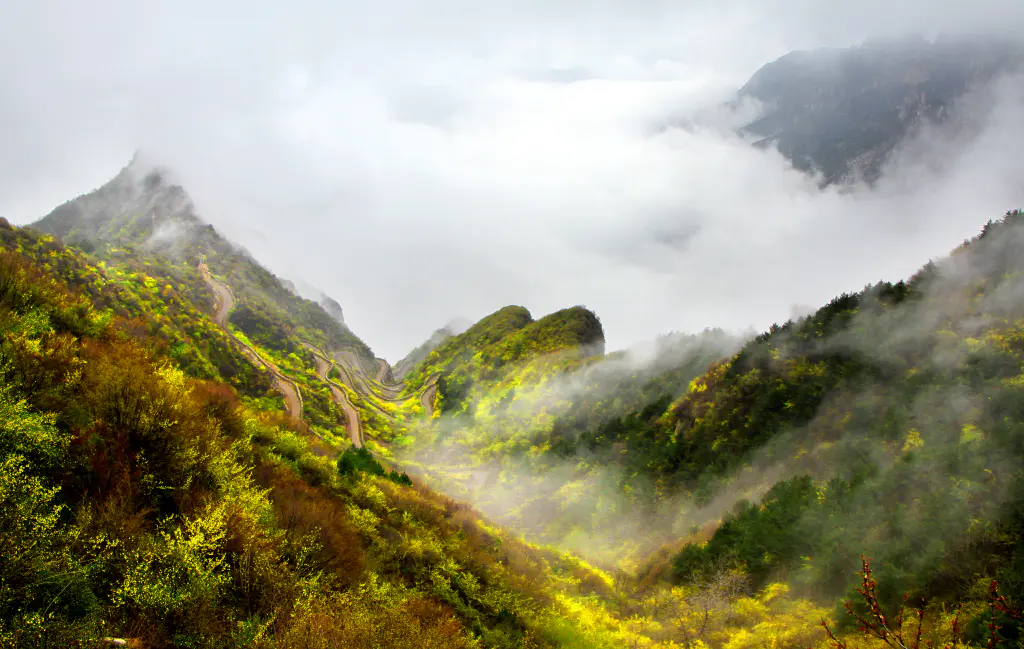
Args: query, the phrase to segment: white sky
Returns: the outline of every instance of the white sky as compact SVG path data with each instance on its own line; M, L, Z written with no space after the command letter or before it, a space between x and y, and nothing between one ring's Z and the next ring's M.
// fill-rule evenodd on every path
M762 327L787 318L795 305L817 305L875 279L898 279L975 233L984 221L1024 203L1020 85L1006 85L979 141L954 155L940 137L930 137L925 154L903 161L877 194L820 192L773 153L757 151L717 131L653 133L655 124L718 104L763 64L794 48L854 45L871 36L1022 29L1024 4L1015 0L826 2L807 0L657 2L507 1L263 2L13 0L0 5L0 214L23 224L114 176L138 148L176 170L205 217L284 277L318 286L341 302L349 325L379 354L395 361L452 317L478 318L508 303L523 304L538 316L580 303L598 312L613 350L669 330ZM940 171L921 171L924 159L950 160Z

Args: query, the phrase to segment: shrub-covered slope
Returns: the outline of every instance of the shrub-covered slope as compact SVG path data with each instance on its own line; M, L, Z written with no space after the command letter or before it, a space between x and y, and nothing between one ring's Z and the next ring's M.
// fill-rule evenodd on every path
M207 292L205 304L212 303L213 298L195 271L198 261L205 256L211 271L229 285L240 305L231 320L255 341L273 347L297 336L329 349L348 347L372 361L373 355L368 347L343 324L338 308L332 316L321 304L297 295L247 253L224 238L210 225L202 221L185 189L174 182L172 171L149 166L136 158L112 180L98 189L61 205L32 226L98 257L111 265L133 267L145 264L147 273L161 281L188 285L198 292Z
M414 388L423 384L432 374L439 373L445 378L441 394L442 409L450 414L462 412L495 385L528 362L548 356L569 354L578 357L604 353L604 334L599 320L592 312L582 307L574 307L556 312L535 321L527 309L517 306L508 306L482 319L460 335L452 337L427 355L406 377L407 386Z
M618 647L647 637L627 623L628 607L612 578L569 556L531 546L486 523L471 510L391 472L388 476L368 453L338 454L345 444L324 443L295 429L279 410L262 410L263 402L240 402L234 390L214 377L196 378L183 371L160 327L123 318L103 301L118 302L105 287L116 283L88 257L62 247L51 238L0 223L0 546L0 645L22 647L101 646L105 637L122 637L137 646L252 647ZM151 309L173 320L172 297ZM144 288L118 295L148 296Z

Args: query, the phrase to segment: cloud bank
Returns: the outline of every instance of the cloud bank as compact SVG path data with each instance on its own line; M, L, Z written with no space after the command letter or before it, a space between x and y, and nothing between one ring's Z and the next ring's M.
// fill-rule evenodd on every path
M0 213L22 224L113 176L137 147L176 170L205 217L284 277L319 287L342 303L348 324L379 353L395 361L454 316L476 319L508 303L524 304L538 315L581 302L600 314L612 350L669 330L762 327L873 280L901 278L976 232L983 222L1021 204L1023 127L1014 118L1024 107L1019 83L1005 82L993 91L996 103L970 109L981 135L967 143L930 130L903 152L875 193L822 191L773 152L755 150L720 128L661 128L676 118L714 108L762 64L794 48L852 45L870 36L1024 27L1024 7L1009 1L872 3L837 7L797 0L691 3L685 8L656 3L419 3L397 0L373 6L305 0L287 8L269 3L140 3L106 0L86 6L64 0L43 0L0 8L0 133Z

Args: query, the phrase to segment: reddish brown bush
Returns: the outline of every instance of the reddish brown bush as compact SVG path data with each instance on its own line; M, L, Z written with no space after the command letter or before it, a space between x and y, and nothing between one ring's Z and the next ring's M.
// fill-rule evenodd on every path
M258 466L254 476L258 484L271 489L270 496L279 525L296 539L314 533L323 545L317 556L322 567L338 577L342 586L358 583L365 570L366 563L358 531L350 522L342 502L326 493L323 489L311 487L286 467L264 463Z
M863 602L866 614L857 613L853 602L847 601L845 605L847 613L855 619L858 630L867 636L880 640L893 649L932 649L933 643L927 640L922 646L922 632L924 625L924 606L908 611L906 607L909 597L905 596L895 616L887 616L881 606L876 592L877 584L870 566L871 559L862 556L861 583L856 589ZM998 617L1004 615L1017 619L1021 618L1022 612L1011 605L1007 598L999 593L997 581L992 580L989 588L988 619L987 628L988 634L987 649L1003 646L1003 640L999 633ZM962 629L958 611L951 621L951 639L944 649L955 649L962 645ZM825 620L821 621L830 645L836 649L847 649L847 643L836 636ZM907 631L907 613L916 620Z

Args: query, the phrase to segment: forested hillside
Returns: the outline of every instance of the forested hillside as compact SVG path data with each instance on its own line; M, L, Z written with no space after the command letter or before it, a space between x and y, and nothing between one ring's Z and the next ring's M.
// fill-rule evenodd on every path
M426 440L409 465L528 536L572 548L606 562L639 559L647 583L709 584L733 573L754 591L782 579L797 594L825 603L852 594L862 554L872 557L880 602L891 609L906 592L914 601L949 607L967 600L973 640L985 635L982 612L993 579L1004 594L1024 592L1022 516L1024 366L1021 244L1024 240L1024 214L1012 211L941 261L928 264L907 281L884 282L838 297L810 316L775 327L739 347L721 333L667 339L651 364L573 353L538 353L494 366L492 349L506 348L525 326L525 315L512 308L485 319L434 361L445 373L442 419L417 434ZM1016 623L1006 618L1003 634L1016 639Z
M581 305L535 319L523 306L507 306L461 332L437 334L397 373L317 304L303 299L192 216L182 192L159 177L137 185L123 179L57 211L40 224L61 237L0 222L0 539L0 645L106 647L112 637L142 647L635 647L890 646L1018 646L1024 574L1024 212L1012 212L905 282L874 284L745 342L721 331L666 335L644 349L605 354L602 322ZM190 233L154 243L152 225L163 219Z
M773 486L758 506L740 501L705 545L688 545L674 560L675 575L685 581L721 561L743 564L756 585L781 574L807 592L834 597L850 586L849 567L861 553L875 558L876 571L889 602L901 592L950 600L976 593L996 577L1009 593L1024 590L1022 519L1022 385L1024 314L1021 250L1024 233L1024 212L1011 212L938 264L929 264L906 283L872 285L859 294L841 296L812 316L771 330L745 346L737 356L714 368L664 412L651 432L664 438L665 457L657 467L700 493L712 476L739 470L743 463L783 464L791 477Z
M0 374L0 541L5 549L0 571L0 643L7 647L105 646L104 636L125 638L135 646L402 647L616 646L641 637L620 618L624 600L611 577L570 556L532 546L486 523L472 510L386 470L365 449L353 454L344 437L319 439L266 400L240 400L233 389L195 364L183 368L158 320L176 318L178 298L172 288L148 288L150 278L136 275L140 289L89 257L61 246L51 237L13 228L0 220ZM219 336L208 315L193 313L196 343ZM147 305L138 314L112 306L135 299Z

